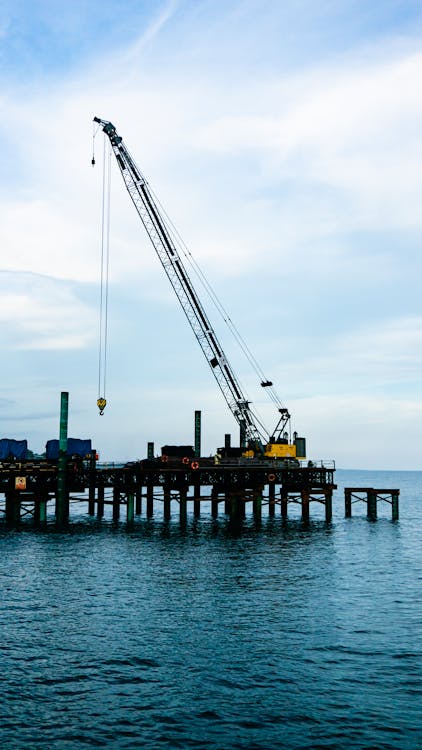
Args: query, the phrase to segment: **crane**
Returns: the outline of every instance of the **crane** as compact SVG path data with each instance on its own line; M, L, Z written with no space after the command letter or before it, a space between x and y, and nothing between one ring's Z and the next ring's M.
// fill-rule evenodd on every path
M260 430L258 422L251 409L251 403L243 393L238 380L225 354L179 254L168 222L156 202L146 179L136 164L123 140L112 123L94 116L94 122L99 125L108 137L125 185L191 327L230 410L244 435L248 448L252 453L263 454L274 457L295 455L295 446L288 446L291 450L287 450L284 430L289 422L290 416L288 409L278 404L278 422L272 433L263 434L262 425ZM265 379L260 384L265 388L272 386L272 382Z

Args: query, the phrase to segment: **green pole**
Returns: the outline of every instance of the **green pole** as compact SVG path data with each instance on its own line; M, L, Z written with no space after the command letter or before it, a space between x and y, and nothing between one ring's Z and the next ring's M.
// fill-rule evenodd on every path
M128 494L127 492L127 522L128 524L132 524L134 520L134 494L133 492L129 492Z
M40 526L45 525L47 521L47 507L48 495L43 495L39 500L39 521L38 521Z
M60 526L64 524L68 517L68 512L66 492L67 443L68 429L68 408L69 396L68 392L61 392L59 447L57 487L56 506L56 523Z
M194 433L195 447L194 449L195 453L195 458L200 458L201 454L201 411L195 411L195 429Z

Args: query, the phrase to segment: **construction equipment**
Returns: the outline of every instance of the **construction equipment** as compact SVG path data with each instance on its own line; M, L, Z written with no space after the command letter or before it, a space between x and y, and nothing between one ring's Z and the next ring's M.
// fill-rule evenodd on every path
M240 428L242 447L246 449L246 455L264 455L274 458L297 456L295 445L288 442L285 431L290 419L289 411L278 402L278 422L273 432L269 433L253 413L250 402L243 393L235 373L230 365L187 272L177 248L175 234L167 218L158 206L147 181L131 156L123 140L111 122L95 117L94 122L100 126L109 139L126 187L193 331L227 403L229 408ZM261 386L269 390L273 385L270 380L262 377Z

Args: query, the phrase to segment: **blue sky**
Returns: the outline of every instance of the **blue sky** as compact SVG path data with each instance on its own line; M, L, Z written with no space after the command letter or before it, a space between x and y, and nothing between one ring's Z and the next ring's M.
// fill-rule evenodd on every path
M197 260L293 416L293 428L307 437L309 454L316 459L335 459L339 467L419 469L422 437L422 317L420 287L422 112L422 9L419 2L336 0L198 2L31 2L0 2L2 167L0 175L0 338L2 369L0 396L1 437L27 438L32 450L43 451L46 440L57 436L60 390L70 391L70 435L92 438L104 461L143 457L147 441L191 443L194 409L202 409L204 453L212 453L228 431L237 439L237 431L115 169L112 180L108 403L104 418L96 415L97 382L102 134L96 137L97 167L91 168L93 115L113 121ZM271 430L275 418L246 363L216 319L224 347L249 395Z

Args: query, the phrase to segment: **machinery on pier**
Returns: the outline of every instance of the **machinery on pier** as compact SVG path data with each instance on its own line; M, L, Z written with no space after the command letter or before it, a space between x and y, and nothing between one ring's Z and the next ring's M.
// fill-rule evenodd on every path
M109 139L126 187L192 329L231 412L240 428L241 444L247 456L263 455L269 458L305 458L305 440L294 433L294 439L291 443L289 430L290 416L288 409L282 406L273 388L273 383L265 377L261 377L261 386L269 391L278 411L278 421L272 432L268 432L251 409L251 403L243 393L237 378L225 354L193 285L178 251L174 231L155 200L147 181L134 161L121 137L112 123L95 117L94 122L100 126Z

